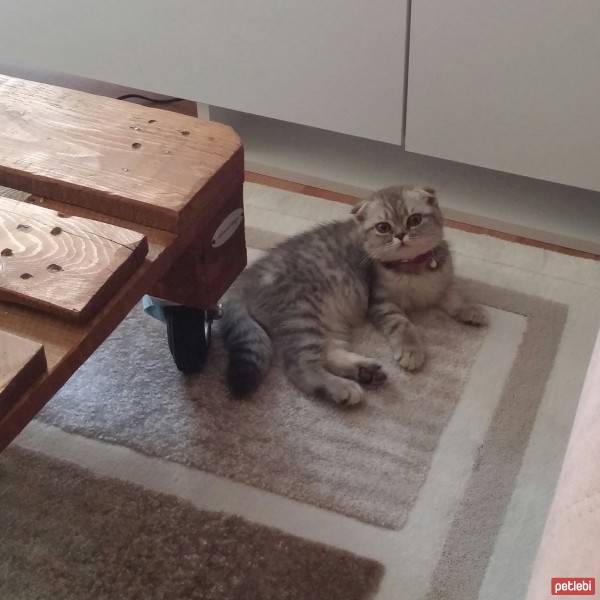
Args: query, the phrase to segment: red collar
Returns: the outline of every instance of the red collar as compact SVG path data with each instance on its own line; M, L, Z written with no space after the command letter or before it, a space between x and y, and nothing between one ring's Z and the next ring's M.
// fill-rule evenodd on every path
M438 268L438 263L434 256L434 252L431 250L421 255L419 255L410 259L400 259L395 261L383 262L379 263L384 267L392 270L408 272L419 272L423 264L428 263L431 270Z

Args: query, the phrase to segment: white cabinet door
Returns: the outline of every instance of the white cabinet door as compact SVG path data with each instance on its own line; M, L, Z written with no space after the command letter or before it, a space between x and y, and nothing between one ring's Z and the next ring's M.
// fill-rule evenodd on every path
M165 0L0 0L0 60L9 64L51 69L179 96L224 107L394 143L402 143L402 129L407 10L407 0Z
M600 191L600 2L595 0L412 0L408 88L406 150Z

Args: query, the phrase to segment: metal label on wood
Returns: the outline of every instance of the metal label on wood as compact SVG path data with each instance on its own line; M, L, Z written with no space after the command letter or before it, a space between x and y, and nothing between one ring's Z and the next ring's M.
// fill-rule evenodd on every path
M233 235L243 221L243 208L237 208L228 215L221 223L214 234L211 243L212 247L217 248L226 243Z

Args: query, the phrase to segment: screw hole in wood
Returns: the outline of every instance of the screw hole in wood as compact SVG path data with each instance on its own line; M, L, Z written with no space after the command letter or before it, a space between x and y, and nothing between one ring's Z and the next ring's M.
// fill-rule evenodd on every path
M0 255L4 257L8 257L13 256L13 252L12 249L8 248L4 248L0 253Z
M33 276L33 275L29 273L24 273L20 275L20 278L26 280L34 277Z
M58 265L53 263L47 266L47 270L51 272L59 272L63 270L61 266Z
M189 136L190 135L190 131L186 130L182 130L181 133L181 135L185 136Z
M138 142L134 142L133 144L132 142L132 148L137 150L141 148L142 144Z
M57 226L58 227L55 227L50 231L51 235L55 236L61 234L62 232L62 228Z
M28 225L23 224L19 224L18 226L17 224L17 230L25 232L27 232L31 230L31 227Z

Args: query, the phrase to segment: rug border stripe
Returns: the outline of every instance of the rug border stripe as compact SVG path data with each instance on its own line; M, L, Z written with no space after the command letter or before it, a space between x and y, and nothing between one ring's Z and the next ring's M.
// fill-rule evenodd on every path
M527 316L527 326L500 399L480 448L470 477L446 538L439 562L434 570L427 599L477 599L483 581L488 563L494 550L495 542L506 513L549 377L553 368L568 315L567 305L534 296L473 281L466 281L469 296L484 304ZM486 496L486 505L495 507L488 514L484 524L471 498ZM530 401L524 407L521 400L524 396Z

